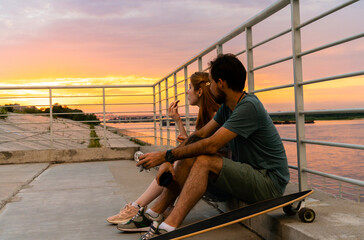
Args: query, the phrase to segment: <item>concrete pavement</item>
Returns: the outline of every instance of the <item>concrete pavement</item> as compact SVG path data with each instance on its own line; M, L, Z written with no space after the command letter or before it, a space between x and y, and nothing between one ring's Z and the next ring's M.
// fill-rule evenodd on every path
M1 184L9 183L6 188L0 187L0 196L9 196L10 189L15 190L13 196L0 211L0 240L31 239L136 239L140 237L139 233L128 234L119 232L115 226L107 223L105 218L118 212L121 206L128 202L136 199L146 188L154 177L154 173L138 173L134 161L124 160L120 161L112 161L77 163L55 164L42 164L0 165ZM243 235L245 239L262 239L239 224L234 224L233 226L210 232L200 236L196 236L195 239L240 239ZM186 219L184 224L186 224L219 214L217 210L201 200ZM19 192L19 185L22 189Z

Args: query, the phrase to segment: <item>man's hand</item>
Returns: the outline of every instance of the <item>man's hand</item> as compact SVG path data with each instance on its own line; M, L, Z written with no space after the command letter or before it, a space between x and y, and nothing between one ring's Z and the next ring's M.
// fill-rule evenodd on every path
M166 172L170 172L172 174L173 178L173 180L176 180L174 169L172 164L168 162L164 162L166 163L163 163L160 167L156 177L156 182L157 180L158 185L160 185L160 180L159 182L161 175L162 177L162 174Z
M154 152L150 153L147 153L139 157L139 162L137 163L137 167L138 166L142 165L144 168L149 169L153 167L157 166L165 162L165 152Z

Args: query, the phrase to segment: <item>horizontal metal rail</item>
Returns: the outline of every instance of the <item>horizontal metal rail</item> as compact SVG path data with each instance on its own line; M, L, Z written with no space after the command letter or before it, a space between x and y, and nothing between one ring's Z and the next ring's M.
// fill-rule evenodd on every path
M149 130L147 129L151 130L155 128L153 127L143 127L145 128L141 127L133 127L133 130ZM131 129L129 128L117 128L117 130L125 130L129 131Z
M107 106L124 105L146 105L155 104L153 103L147 103L143 102L145 103L110 103L106 104L100 103L91 103L87 104L83 103L77 104L65 104L65 106L100 106ZM41 104L38 104L34 105L25 105L21 107L31 107L35 106L42 107L49 107L49 105ZM9 105L7 106L0 106L3 107L7 108L12 107L20 107L16 105ZM58 105L53 105L53 109L56 106ZM61 106L60 104L59 106Z
M334 8L319 15L311 19L306 21L306 22L300 24L297 28L302 28L310 24L327 16L339 10L356 2L360 0L352 0L347 2L346 2Z
M272 115L293 115L296 113L293 111L280 111L278 112L270 112L267 114Z
M294 57L292 56L287 56L289 57L285 57L272 62L270 62L266 64L256 67L252 69L251 70L251 71L255 71L260 69L268 67L282 62L290 60Z
M63 113L52 113L53 116L64 115L88 115L93 114L98 115L103 114L104 112L65 112ZM153 111L138 111L136 112L132 111L134 112L106 112L104 113L106 114L117 114L115 113L122 114L132 114L149 113L153 113ZM30 116L49 116L49 113L29 113L15 112L16 114ZM0 114L0 116L10 116L12 115L4 114Z
M42 89L46 90L53 89L99 89L106 88L104 89L111 88L150 88L154 86L155 85L93 85L91 86L12 86L0 87L0 90L27 90Z
M359 38L364 37L364 33L359 33L361 34L354 35L350 37L345 38L331 43L323 45L319 47L314 48L300 53L299 52L298 56L304 56L321 50L325 49L341 44L354 40Z
M310 169L304 168L303 171L320 176L337 180L348 183L362 187L364 187L364 181L348 178L346 177L338 176L331 174L325 173L318 171Z
M356 149L364 150L364 145L351 144L343 143L328 142L322 141L312 140L306 139L302 139L301 141L302 143L306 143L318 145L330 146L337 147L347 148Z
M110 140L118 140L121 138L119 137L105 137L107 138L101 137L85 137L83 138L59 138L53 139L55 142L59 140L84 140L82 141L89 140L105 140L103 139ZM49 142L51 140L48 138L44 138L46 139L16 139L17 142L34 142L45 141ZM0 140L0 144L9 142L13 142L13 140ZM155 137L153 136L134 136L139 138L142 137ZM43 136L32 136L28 137L24 137L26 138L35 137L45 137Z
M269 42L282 36L286 34L291 32L291 29L287 29L289 30L286 30L271 37L256 44L251 47L251 49L253 49L264 44Z
M286 85L281 85L273 87L261 89L255 90L251 92L253 93L265 92L268 91L275 90L287 88L294 87L294 84L284 84Z
M148 121L152 122L154 120L152 119L135 119L131 120L107 120L106 123L121 123L128 122L126 123L135 122L148 122Z
M334 109L316 110L307 110L301 111L298 113L307 115L322 114L326 114L345 113L364 113L364 108L349 108L347 109ZM279 112L270 112L267 114L272 115L293 115L296 113L293 111L281 111Z
M347 78L351 77L364 75L364 70L360 71L357 71L349 73L336 75L327 77L310 80L305 81L301 83L298 83L298 85L305 85L322 82L334 80L339 79Z
M301 114L305 114L309 115L314 114L327 114L344 113L364 113L364 108L352 108L350 109L335 109L317 110L307 110L299 112Z
M8 123L3 123L0 125L12 125L27 124L50 124L49 120L48 122L22 122Z
M127 137L134 138L153 138L156 136L152 135L150 136L129 136Z
M359 0L353 0L345 3L332 9L313 18L299 25L297 28L298 29L302 28L310 24L323 18L324 17L329 15L345 7L358 1ZM291 32L293 30L290 28L288 29L283 31L271 37L256 44L251 47L251 49L253 49L264 44L269 42L282 36Z
M0 97L0 99L39 99L47 99L50 97L48 96L27 96L23 97L13 96L9 96L5 97ZM83 96L77 95L72 96L68 95L66 96L52 95L52 98L89 98L104 97L101 95L81 95ZM154 95L148 94L137 94L133 95L127 94L129 95L104 95L107 97L127 97L144 96L148 96L152 97Z
M297 142L296 139L290 138L281 138L282 141L293 142Z
M242 50L244 51L241 51L235 54L235 56L238 56L242 54L246 53L246 50ZM206 71L210 68L207 68L203 71Z

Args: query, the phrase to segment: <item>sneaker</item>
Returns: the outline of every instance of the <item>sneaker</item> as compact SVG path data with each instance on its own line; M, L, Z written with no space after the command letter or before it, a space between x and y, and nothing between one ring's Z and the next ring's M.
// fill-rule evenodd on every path
M127 222L118 224L117 228L121 231L130 232L139 232L148 231L153 221L160 223L163 221L163 216L160 214L155 218L146 213L145 214L145 209L143 206L134 217Z
M162 234L167 233L167 231L163 229L159 229L159 224L160 226L161 222L154 221L150 226L148 232L141 236L142 237L138 240L146 240L151 239Z
M124 223L128 221L138 213L138 209L134 207L133 207L131 203L128 203L121 209L119 213L113 216L107 218L107 221L110 223L115 224Z

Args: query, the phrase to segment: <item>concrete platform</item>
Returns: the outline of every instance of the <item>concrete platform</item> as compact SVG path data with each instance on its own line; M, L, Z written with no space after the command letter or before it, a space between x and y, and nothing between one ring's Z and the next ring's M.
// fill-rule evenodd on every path
M153 173L139 173L133 161L125 160L121 161L111 161L61 164L38 164L0 165L1 182L6 188L0 187L0 196L14 196L6 199L6 205L0 209L0 239L8 240L21 239L128 239L139 239L140 233L129 234L122 233L116 229L115 225L108 224L105 218L118 212L121 206L128 202L136 199L146 188L154 177ZM257 235L238 223L229 227L210 232L191 239L246 239L251 240L262 239ZM217 215L218 211L203 201L200 201L183 223L186 224Z
M107 223L105 218L118 212L121 206L128 202L135 200L146 188L154 177L153 171L148 173L137 171L134 161L130 160L106 161L56 164L48 163L0 165L0 239L130 239L138 239L141 234L127 234L119 232L114 226ZM304 239L334 240L345 239L355 240L364 239L364 204L347 200L337 199L323 192L317 191L308 200L306 205L316 211L316 220L309 224L300 222L297 216L288 217L280 209L244 222L252 231L248 230L240 224L236 224L195 237L191 239ZM184 221L184 225L193 222L217 215L220 211L201 200ZM242 205L237 200L224 203L219 203L217 207L226 211ZM286 194L296 192L298 188L296 184L290 184L287 188ZM140 147L143 152L156 150L156 146Z

